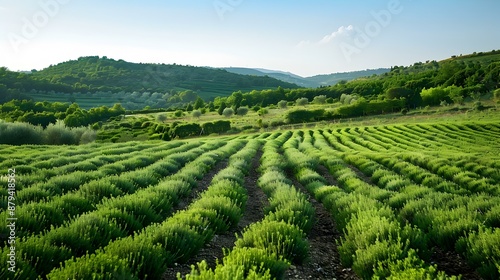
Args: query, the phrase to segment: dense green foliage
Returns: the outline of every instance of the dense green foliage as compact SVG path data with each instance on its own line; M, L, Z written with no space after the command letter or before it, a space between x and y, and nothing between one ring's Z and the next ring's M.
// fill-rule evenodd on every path
M102 127L98 127L97 140L101 142L110 142L138 140L163 140L167 141L180 138L180 139L205 135L218 134L223 134L231 130L231 121L219 120L211 122L205 122L201 123L195 122L185 122L177 121L170 123L166 123L146 117L127 117L125 118L115 118L103 124Z
M45 128L50 124L56 123L56 120L64 120L65 125L69 127L78 127L90 125L100 121L105 121L112 117L120 116L125 113L125 109L120 104L116 104L111 108L104 106L93 108L89 110L82 109L75 103L71 104L58 102L51 103L46 101L42 102L35 102L31 100L12 100L0 105L0 119L12 122L22 122L29 123L36 126L40 125Z
M316 215L309 196L314 197L330 211L342 236L336 241L343 265L352 268L362 279L455 279L430 262L431 248L457 252L486 279L498 279L499 253L496 245L499 239L500 185L498 142L500 128L499 124L466 122L459 124L442 123L302 130L235 137L208 141L93 144L76 147L58 146L56 158L54 148L47 146L0 146L4 153L0 166L2 173L13 167L22 175L16 188L16 196L17 272L10 275L4 266L0 273L4 279L20 279L37 275L50 278L85 278L95 272L98 278L115 273L141 279L156 279L177 262L186 262L216 234L221 234L238 223L247 203L246 177L262 145L258 184L269 200L262 209L264 217L239 231L234 247L224 252L224 257L215 268L200 262L185 279L241 279L249 274L256 279L280 278L291 264L300 265L307 259L309 249L307 236L315 224ZM208 172L228 157L227 166L217 170L208 187L178 212L172 212L173 206L187 199L197 183L206 181ZM0 219L7 220L7 193L3 192L1 201ZM2 260L10 249L4 243ZM300 189L292 178L306 188ZM3 228L1 234L7 234L9 229Z
M489 53L484 53L445 60L440 62L430 61L425 63L419 62L407 67L399 66L392 67L390 72L378 75L346 82L341 82L333 86L316 88L290 89L277 88L279 89L256 90L244 93L240 105L245 106L268 106L272 104L278 104L281 100L294 101L304 98L312 102L317 95L340 100L343 95L362 97L369 101L374 100L380 100L405 99L404 106L410 108L435 104L439 105L441 101L458 102L462 99L469 98L474 99L478 96L486 94L500 87L500 57L497 50ZM428 94L421 95L422 90L439 87L446 88L445 92L433 94L428 98ZM234 106L231 96L226 98L219 98L215 100L216 106L224 102L229 106ZM456 86L455 90L451 90L450 86Z
M500 223L500 125L492 120L389 125L337 127L333 124L324 128L177 141L177 138L228 132L232 124L229 120L213 120L201 123L172 120L177 114L142 117L119 117L125 110L119 105L85 110L74 104L24 101L10 101L0 106L1 117L11 121L25 120L39 125L0 122L0 140L10 145L0 145L0 174L16 171L16 189L0 188L0 219L6 221L13 211L10 196L15 198L16 232L16 273L11 273L4 264L0 270L0 279L48 278L53 279L94 278L159 279L167 267L192 261L192 257L216 235L225 234L231 228L237 231L236 240L213 268L203 261L194 266L186 279L280 279L291 265L300 266L306 263L311 249L308 238L317 220L316 208L322 205L330 214L340 235L335 241L341 263L363 279L457 279L459 275L442 271L440 261L430 257L435 249L445 252L445 256L458 254L485 279L498 279L500 275L499 227ZM373 77L327 88L296 90L278 88L256 96L265 100L272 94L280 108L297 106L283 115L288 123L323 120L396 111L413 106L460 103L467 99L477 100L476 108L484 107L479 101L483 93L498 99L497 55L489 53L456 58L441 62L420 63L407 68L394 67L385 77ZM227 98L203 104L193 92L184 91L179 97L193 102L188 109L215 111L217 102L224 111L247 113L264 116L271 108L249 105L246 98L258 93L236 92ZM101 141L116 142L129 132L135 136L173 141L105 143L55 147L11 144L74 144L93 137L91 129L69 128L52 120L48 116L75 126L91 122L100 132ZM263 218L242 228L236 227L247 208L247 184L255 184L269 200L262 205ZM326 91L349 87L354 85L359 88L335 97ZM0 260L6 263L11 247L4 239ZM247 177L252 169L258 172L258 181ZM2 227L0 235L9 236L10 228ZM310 91L323 92L309 97L300 95ZM329 109L317 104L333 103L337 106ZM464 70L465 80L454 75ZM113 121L103 124L98 121L111 117ZM200 183L205 190L193 194ZM292 104L302 99L304 104ZM186 113L179 110L179 118Z
M267 77L237 75L221 70L187 66L156 64L135 64L113 59L94 57L83 57L73 61L64 62L30 74L12 72L3 67L0 73L0 103L15 99L33 99L43 101L73 102L77 101L82 108L88 109L104 105L110 107L115 103L122 103L127 110L134 110L145 108L177 108L193 102L195 109L203 108L203 101L215 99L215 108L224 107L223 103L236 110L241 106L253 107L274 105L282 100L293 102L303 97L312 103L317 96L323 96L328 100L338 100L344 95L363 97L369 101L376 99L405 99L405 107L412 108L444 102L459 103L468 98L473 99L491 92L499 87L500 77L500 58L497 51L490 52L457 57L439 62L433 61L419 62L407 67L393 66L389 72L347 82L342 81L332 86L298 89L296 85L283 82ZM432 95L425 93L421 96L423 89L437 88L448 89L454 85L454 90Z
M135 92L160 92L167 93L179 89L197 91L202 98L207 99L215 93L219 95L227 95L237 89L247 89L283 86L290 87L296 87L292 84L267 77L246 76L230 73L224 70L178 65L130 63L122 60L115 60L104 57L93 56L89 57L82 57L78 59L57 64L33 73L33 80L46 81L65 86L67 90L62 92L94 92L98 91L105 92Z
M31 144L65 145L74 145L90 143L97 139L96 132L89 128L81 127L73 128L65 126L62 122L59 122L54 124L50 123L45 129L39 126L35 126L28 123L8 123L0 120L0 144L18 145Z

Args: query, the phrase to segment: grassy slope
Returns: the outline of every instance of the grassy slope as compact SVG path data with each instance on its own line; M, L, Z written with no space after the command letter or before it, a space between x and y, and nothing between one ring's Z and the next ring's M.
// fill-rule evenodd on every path
M167 119L164 123L183 122L193 122L202 124L206 122L211 122L219 120L230 120L233 128L242 129L246 127L254 127L251 129L246 129L246 133L260 133L265 131L299 129L306 127L316 128L339 127L368 126L395 124L426 123L444 123L468 121L483 122L500 121L500 114L499 105L491 101L486 100L482 103L492 109L479 112L469 111L472 106L472 102L468 103L456 110L457 107L452 106L444 107L433 107L426 109L414 110L405 115L398 113L343 119L336 120L302 124L284 125L273 128L265 128L259 129L257 123L260 118L266 124L270 124L271 122L284 121L286 114L289 110L300 109L304 108L295 106L284 109L269 109L269 114L260 117L257 112L250 110L246 116L239 116L235 115L230 118L218 115L217 112L208 112L199 118L195 118L187 114L179 118L175 117L173 112L150 114L140 114L127 116L132 118L137 117L146 117L153 120L160 114L167 114ZM304 107L308 109L321 109L330 110L335 108L336 104L330 105L331 104L321 105L311 104Z

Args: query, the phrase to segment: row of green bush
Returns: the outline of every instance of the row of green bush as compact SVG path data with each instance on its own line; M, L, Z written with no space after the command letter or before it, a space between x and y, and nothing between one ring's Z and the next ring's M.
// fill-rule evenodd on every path
M117 147L119 151L131 151L130 154L116 155L107 156L102 154L109 152L104 148L98 149L92 153L87 153L96 158L91 158L87 157L84 150L76 150L72 153L66 153L68 157L53 158L53 151L48 160L46 155L36 155L36 150L42 151L47 150L51 151L49 146L39 146L33 147L33 157L41 162L32 162L31 165L15 165L16 172L19 176L16 185L16 193L17 207L32 202L47 202L62 195L63 190L75 189L92 180L96 180L109 175L109 172L104 172L110 167L123 162L125 163L137 158L138 155L149 156L149 159L137 164L144 166L150 162L159 160L163 155L167 155L168 151L175 152L177 147L183 144L182 142L175 143L173 142L168 144L151 146L143 145L138 145L136 151L133 146L126 149ZM7 192L4 196L0 197L0 213L7 209ZM107 167L102 170L98 171L96 167ZM111 149L114 145L106 145ZM0 192L5 191L8 189L2 189ZM54 165L52 169L47 167ZM4 174L8 174L6 168Z
M473 172L465 170L455 165L445 158L437 158L426 155L406 154L402 154L400 158L415 165L419 166L453 182L472 193L478 193L483 192L492 195L500 195L500 189L496 180L482 176Z
M406 101L403 99L379 100L372 100L368 102L366 99L362 98L349 105L341 106L332 111L326 111L322 109L312 110L300 109L292 110L287 113L285 118L287 123L293 124L294 123L298 123L311 122L325 120L332 120L344 118L349 118L362 116L379 114L397 112L406 107Z
M500 252L493 249L500 235L495 229L500 225L500 197L478 193L466 193L440 188L441 184L433 187L432 183L428 184L428 171L418 172L418 167L396 158L384 158L383 162L394 170L408 174L411 179L417 182L422 181L422 186L415 185L410 182L401 189L398 194L389 200L389 205L400 209L399 217L403 221L417 226L425 232L433 244L449 250L455 250L465 256L473 268L475 266L485 279L497 279L500 274L497 268ZM380 187L390 188L393 184L387 178L391 171L385 170L385 166L374 166L375 170L372 175L372 180L377 181ZM364 160L357 160L357 167Z
M77 216L62 226L50 228L51 230L40 235L23 238L18 246L20 259L32 266L39 275L45 275L60 263L72 257L78 257L87 253L91 253L105 245L111 240L129 235L152 223L161 221L170 214L172 206L189 194L191 190L196 184L196 180L205 174L217 161L222 160L242 146L238 143L224 146L224 142L211 142L200 148L192 149L184 153L179 153L175 155L187 162L193 160L178 172L161 182L158 178L160 174L136 174L133 178L146 181L148 185L155 185L148 188L144 188L132 194L105 199L83 215ZM88 199L82 198L80 202L89 204ZM219 147L221 152L211 152ZM101 187L107 188L114 187L101 185ZM127 179L122 183L127 183Z
M102 259L100 275L116 275L117 271L124 273L130 279L159 279L167 267L176 262L186 261L194 254L217 233L224 232L239 221L247 198L246 191L242 185L241 179L249 168L249 164L237 167L233 165L234 159L244 153L248 153L248 149L253 149L255 154L255 143L247 145L242 151L232 156L229 161L229 166L221 171L213 179L208 189L199 195L199 199L190 204L186 210L179 211L162 223L149 226L140 231L136 231L135 235L113 241L94 254L88 254L82 257L66 261L64 265L47 275L48 279L76 278L83 279L92 278L95 272L95 262ZM214 163L216 159L222 159L242 148L246 141L233 141L218 153L207 153L191 163L196 163L195 167L201 168L207 171L209 166L202 163L208 161ZM189 182L192 177L199 179L200 170L195 174L175 174L171 179ZM246 156L254 157L251 153Z
M291 181L285 177L285 165L273 163L285 162L279 150L285 141L290 137L290 133L285 133L272 140L268 140L264 147L259 170L261 174L258 184L269 198L269 205L264 209L266 214L263 220L249 225L238 237L232 250L226 251L223 260L213 269L209 268L204 261L198 263L197 267L193 266L190 274L186 275L184 279L281 279L291 263L300 264L308 257L308 243L305 238L308 231L312 228L315 213L314 209L305 196L294 187ZM180 274L177 279L182 279Z
M55 124L49 124L45 129L40 126L36 126L26 123L8 123L0 120L0 144L18 145L33 144L60 145L76 145L89 143L95 141L96 137L96 132L90 128L84 127L68 128L62 122L58 122Z
M156 149L155 154L146 160L137 162L136 170L122 173L115 175L97 172L76 172L51 178L47 183L36 184L35 186L21 189L17 194L17 198L20 202L17 206L17 215L21 218L17 224L17 236L21 237L38 233L45 230L62 225L66 220L94 208L104 197L116 197L132 194L138 190L157 183L168 174L174 173L188 161L194 159L207 150L203 149L195 150L198 144L189 144L177 148L164 150ZM68 200L79 201L71 207L54 207L54 203L58 204ZM183 156L176 161L169 159L183 151ZM7 213L3 212L0 217L6 217ZM160 160L165 157L169 160ZM6 228L0 231L5 232Z
M471 191L452 182L446 181L441 177L420 167L407 162L401 159L407 158L407 154L392 157L385 154L365 153L367 154L342 154L343 159L361 171L382 189L397 192L384 202L399 212L398 218L404 223L410 223L422 230L430 241L429 245L439 246L447 250L455 250L465 255L472 266L478 268L479 273L486 279L497 279L499 275L498 267L499 251L487 249L494 246L498 239L499 233L494 230L500 223L500 201L497 197ZM453 167L451 172L464 172L444 159L437 159L435 163L430 157L425 160L418 161L422 164L427 163L431 170L446 177L446 169L441 166ZM483 175L494 175L491 169L482 166ZM480 177L468 171L475 179ZM410 158L416 155L408 154ZM456 175L448 177L456 178ZM415 186L415 182L421 184ZM477 163L472 165L477 167Z
M421 258L426 259L428 255L427 240L425 235L420 230L400 223L393 211L383 203L393 194L382 191L373 191L374 188L359 178L356 173L351 170L343 160L335 155L324 137L319 132L315 132L313 136L305 134L303 143L294 143L297 148L288 150L289 158L301 157L304 161L308 160L314 163L319 158L322 164L328 168L334 178L342 188L327 185L321 175L314 170L304 165L303 171L298 178L314 196L324 204L331 212L339 229L344 232L344 236L339 243L339 252L343 265L350 267L363 279L442 279L446 278L445 273L436 271L436 267L427 265Z
M153 121L145 117L135 118L134 116L121 119L114 119L102 126L98 132L97 140L101 142L116 142L121 139L133 139L136 137L143 137L152 140L163 140L168 141L174 139L180 139L199 136L201 135L222 134L231 130L231 121L220 120L212 122L206 122L202 124L196 123L179 122L165 123L162 121Z

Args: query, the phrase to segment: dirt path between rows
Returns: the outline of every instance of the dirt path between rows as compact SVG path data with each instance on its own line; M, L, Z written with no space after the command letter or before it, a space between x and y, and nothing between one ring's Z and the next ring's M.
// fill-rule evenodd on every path
M178 211L184 209L196 199L198 198L199 194L205 191L209 186L214 176L228 165L228 159L224 159L216 164L202 179L197 182L197 186L193 189L187 197L181 199L178 204L173 207L172 214Z
M253 159L248 174L245 178L245 187L248 193L248 197L245 210L243 216L237 226L231 229L226 233L214 236L214 238L194 256L187 262L183 264L177 264L177 266L167 269L162 279L169 280L176 279L177 272L183 276L191 272L191 265L195 265L204 259L211 268L215 267L217 258L222 263L223 253L223 248L231 249L233 247L236 240L236 234L242 232L245 227L250 224L263 219L264 215L263 209L268 203L268 199L261 189L257 185L257 181L259 177L257 170L259 166L259 161L262 155L260 150ZM214 175L220 170L217 170Z
M483 278L470 266L468 264L461 255L455 252L444 250L438 247L434 247L430 262L432 264L436 264L439 271L444 271L447 275L451 276L456 275L454 276L462 275L462 279L473 280L482 280Z
M285 273L285 279L361 279L349 268L343 267L340 261L340 256L337 247L336 240L340 240L341 234L338 230L329 211L319 202L311 196L309 199L316 211L316 222L308 236L308 241L310 246L309 251L309 259L305 264L297 266L293 266ZM327 170L324 166L320 166L317 171L328 180L328 184L335 185L336 181L329 174ZM307 190L298 182L292 174L289 174L289 177L297 188L304 193L309 194Z

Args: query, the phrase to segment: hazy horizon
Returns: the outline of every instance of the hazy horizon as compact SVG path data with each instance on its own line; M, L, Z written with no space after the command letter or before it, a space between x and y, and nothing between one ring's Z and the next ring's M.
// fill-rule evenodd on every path
M113 1L38 0L22 1L0 1L0 35L0 65L15 71L38 69L83 56L100 56L132 62L177 64L198 66L262 68L293 73L305 77L324 74L382 68L398 65L409 65L417 61L440 60L456 55L500 49L500 32L496 28L500 23L500 19L496 14L500 9L500 1L489 0L471 1L461 0L457 1L445 0L439 2L402 0L364 1L361 9L359 2L295 1L194 0L190 1Z

